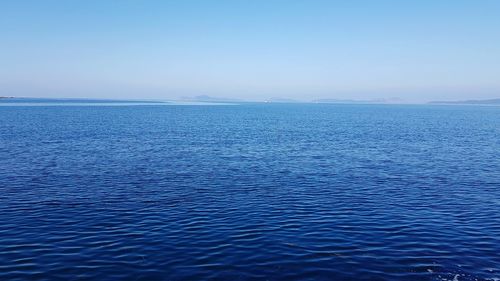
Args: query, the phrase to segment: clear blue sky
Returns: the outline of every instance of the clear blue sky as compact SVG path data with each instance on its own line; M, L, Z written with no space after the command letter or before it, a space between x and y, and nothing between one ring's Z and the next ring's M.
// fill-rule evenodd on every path
M0 4L0 95L42 97L152 98L168 99L184 96L207 95L258 100L274 97L301 99L331 98L348 99L364 99L398 97L406 101L483 98L500 97L500 0L417 0L411 1L391 0L328 0L211 0L144 1L108 0L45 0L41 1L3 0Z

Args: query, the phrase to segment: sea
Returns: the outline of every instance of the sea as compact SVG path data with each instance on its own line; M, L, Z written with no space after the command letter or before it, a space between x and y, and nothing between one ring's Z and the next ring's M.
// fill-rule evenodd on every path
M500 106L343 104L259 103L222 104L8 99L0 99L0 280L430 280L500 280Z

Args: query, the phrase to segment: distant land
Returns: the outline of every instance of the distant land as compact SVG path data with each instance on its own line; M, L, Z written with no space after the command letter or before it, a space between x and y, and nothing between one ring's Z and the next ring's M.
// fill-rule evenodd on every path
M119 102L132 103L140 102L157 103L219 103L223 104L236 103L259 102L274 103L313 103L336 104L403 104L408 103L399 98L384 98L364 100L350 99L337 99L333 98L315 99L307 101L288 98L281 98L275 97L259 101L251 101L233 98L216 97L205 95L197 95L199 96L187 97L182 97L177 99L163 100L141 99L142 100L128 99L123 100L117 99L76 98L38 98L22 97L0 96L0 100L7 102L48 102L61 101L66 102L107 103ZM478 100L480 99L471 100L434 101L427 102L427 104L444 105L491 105L500 106L500 98L493 99Z
M434 101L428 103L430 104L448 104L467 105L500 105L500 98L496 99L476 100L451 101Z
M49 98L17 97L6 97L0 96L0 98L5 99L12 99L13 102L48 102L61 101L70 103L71 102L79 103L80 102L85 102L89 103L93 102L100 103L111 103L122 102L133 103L140 102L161 103L165 103L169 101L148 100L146 99L140 100L126 99L120 100L122 99L108 99L102 98L104 99L94 98Z
M205 102L220 103L224 103L243 102L241 101L243 100L230 98L214 97L206 95L198 95L200 96L188 97L183 97L179 100L181 101L198 102Z

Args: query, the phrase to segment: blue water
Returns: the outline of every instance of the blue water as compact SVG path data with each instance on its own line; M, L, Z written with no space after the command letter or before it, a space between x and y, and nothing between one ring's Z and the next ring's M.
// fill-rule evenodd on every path
M221 106L132 105L128 106L66 105L54 106L0 106L0 280L479 280L500 280L500 107L458 106L275 104L248 104Z

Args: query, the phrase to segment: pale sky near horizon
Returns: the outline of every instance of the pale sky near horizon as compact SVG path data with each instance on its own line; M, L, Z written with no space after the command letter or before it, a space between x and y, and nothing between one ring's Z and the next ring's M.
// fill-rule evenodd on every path
M251 100L263 100L274 97L307 100L324 98L341 99L375 99L396 97L409 102L436 100L485 99L500 97L500 0L421 0L417 1L383 0L330 0L181 0L175 1L47 0L41 1L5 0L0 2L0 96L165 99L202 95Z

